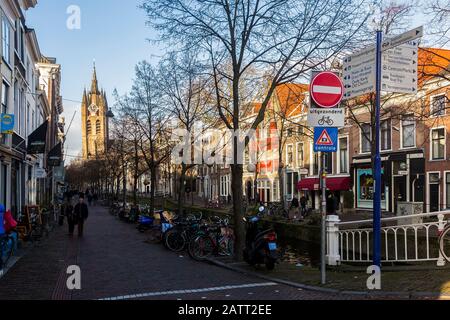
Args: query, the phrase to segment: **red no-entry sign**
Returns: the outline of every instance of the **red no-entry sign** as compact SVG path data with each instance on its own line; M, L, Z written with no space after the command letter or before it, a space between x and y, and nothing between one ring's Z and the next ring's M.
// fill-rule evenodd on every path
M335 107L340 104L343 98L344 92L344 86L342 81L339 76L332 72L321 72L313 78L310 88L310 93L311 97L315 103L319 106L323 108L331 108Z

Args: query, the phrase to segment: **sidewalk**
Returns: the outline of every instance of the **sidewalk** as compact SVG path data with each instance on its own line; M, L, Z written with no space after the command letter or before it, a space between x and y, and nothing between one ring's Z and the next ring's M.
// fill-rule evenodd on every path
M237 272L257 276L270 281L291 285L306 289L334 293L365 295L370 296L391 296L400 298L417 299L434 299L439 298L446 299L450 299L450 267L442 268L437 268L432 266L408 267L385 267L382 272L382 290L378 292L373 291L369 292L367 288L367 281L370 275L366 274L365 268L359 267L342 266L338 269L327 271L327 285L322 285L320 280L321 276L320 270L316 268L304 266L297 266L293 264L284 262L276 266L275 271L268 271L262 266L255 268L243 262L234 262L227 258L215 258L210 260L211 263L233 270Z

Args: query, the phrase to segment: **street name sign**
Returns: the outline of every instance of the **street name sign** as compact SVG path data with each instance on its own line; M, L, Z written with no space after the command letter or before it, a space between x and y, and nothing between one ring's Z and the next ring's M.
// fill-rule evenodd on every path
M332 108L328 109L322 108L310 108L308 114L308 125L311 127L345 127L345 114L343 108Z
M314 152L337 152L338 129L337 128L314 127Z
M344 93L344 86L340 77L336 74L332 72L321 72L315 76L312 80L310 87L310 94L312 99L319 107L324 108L333 108L340 104L342 100Z

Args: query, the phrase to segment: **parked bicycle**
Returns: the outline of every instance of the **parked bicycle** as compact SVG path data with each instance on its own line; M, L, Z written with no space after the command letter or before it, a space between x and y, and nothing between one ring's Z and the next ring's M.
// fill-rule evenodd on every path
M170 250L174 252L181 252L185 250L189 242L193 236L197 235L200 230L200 225L203 218L202 212L198 217L192 215L188 216L186 219L175 221L173 228L167 231L164 237L164 245Z
M200 230L197 234L193 236L188 245L188 254L194 259L198 261L202 261L212 256L234 256L234 237L233 230L230 225L228 218L224 219L216 217L212 223L201 226Z

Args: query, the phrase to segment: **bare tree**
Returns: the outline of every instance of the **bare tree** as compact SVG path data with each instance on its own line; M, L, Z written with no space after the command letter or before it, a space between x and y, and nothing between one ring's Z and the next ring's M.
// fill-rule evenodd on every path
M233 131L241 129L242 108L244 101L240 95L243 88L247 88L268 87L264 95L258 97L262 102L262 107L250 128L255 129L264 119L267 106L277 85L294 80L327 61L343 50L352 46L352 41L356 40L369 14L369 2L364 0L319 1L305 0L254 0L242 1L220 0L213 1L193 0L146 0L141 7L147 12L149 24L159 32L162 39L166 39L173 45L180 47L197 47L209 62L216 89L216 107L226 128ZM243 156L238 154L236 137L233 150L234 160L232 167L232 185L234 205L233 210L236 223L236 253L239 260L244 244L244 233L242 195L243 166L237 162ZM223 92L224 83L229 83L230 92Z
M178 128L186 130L190 136L191 151L200 152L200 150L195 150L195 143L210 126L212 116L210 92L208 92L210 87L208 83L210 80L208 76L204 74L202 66L193 52L187 51L181 54L174 52L169 53L166 58L161 61L158 67L158 71L155 78L157 83L158 89L161 94L161 101L163 106ZM178 182L180 187L178 197L178 212L182 212L185 191L186 173L202 163L196 163L194 157L194 152L192 152L188 162L183 161L181 165L181 170Z

